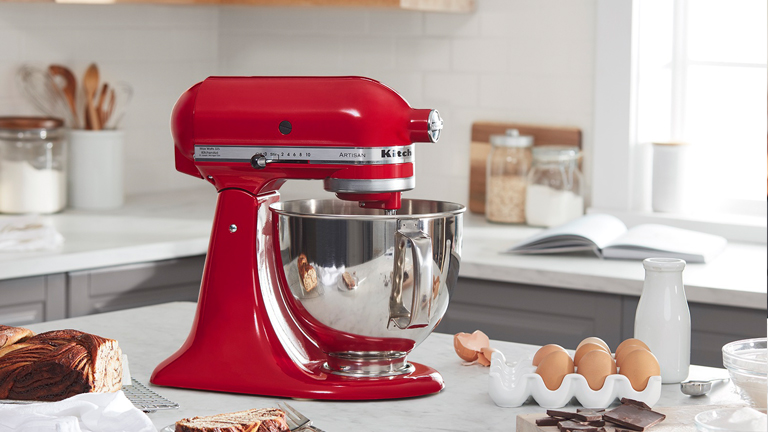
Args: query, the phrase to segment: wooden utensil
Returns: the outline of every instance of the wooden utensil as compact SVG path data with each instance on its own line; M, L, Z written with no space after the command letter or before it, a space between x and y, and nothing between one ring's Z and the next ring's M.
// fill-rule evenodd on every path
M100 130L101 126L94 102L94 98L98 88L100 80L98 66L93 62L86 71L83 80L83 85L86 101L86 109L87 129L96 130Z
M102 129L106 123L105 113L105 109L104 105L109 89L109 85L106 83L104 83L101 88L99 95L98 101L96 105L96 111L98 115L100 124Z
M76 77L70 69L61 65L51 64L48 69L49 73L52 77L55 84L59 86L66 98L72 113L75 123L72 127L79 127L79 117L77 112L76 99L76 94L77 84Z
M573 127L564 127L536 125L517 123L477 122L472 125L472 141L470 147L470 167L469 208L472 213L485 214L486 165L491 146L490 141L490 135L504 134L507 129L517 129L521 135L534 136L534 146L547 145L558 145L577 146L581 149L581 130Z

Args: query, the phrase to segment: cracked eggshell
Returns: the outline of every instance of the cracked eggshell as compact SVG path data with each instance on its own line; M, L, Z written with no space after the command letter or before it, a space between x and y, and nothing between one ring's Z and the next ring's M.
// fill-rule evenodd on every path
M491 357L493 353L497 351L496 349L488 347L482 347L477 359L478 363L484 366L490 366L491 362Z
M566 352L565 348L559 345L555 344L549 344L540 348L535 354L532 361L532 366L538 366L543 358L549 354L556 351L561 351Z
M480 353L481 349L489 347L490 341L487 335L477 329L476 331L471 334L465 333L457 333L454 337L454 348L458 356L463 360L469 362L477 360Z
M574 372L574 365L573 361L566 351L557 351L552 352L542 359L535 372L540 375L546 387L550 390L555 390L559 388L565 376Z

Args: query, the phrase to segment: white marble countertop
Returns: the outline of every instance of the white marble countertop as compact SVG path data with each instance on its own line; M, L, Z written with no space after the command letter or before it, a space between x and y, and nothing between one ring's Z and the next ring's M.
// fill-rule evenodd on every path
M488 394L488 369L476 365L464 366L454 352L451 335L435 333L429 337L407 358L436 368L443 376L447 387L440 393L423 397L399 400L342 402L328 401L292 400L291 405L312 419L318 427L330 432L415 430L434 431L469 431L473 430L514 431L517 414L545 412L543 408L530 401L518 408L502 408L495 405ZM37 332L66 328L72 328L116 339L129 360L132 377L146 385L155 366L174 352L187 337L195 311L195 304L180 302L36 324L28 327ZM252 408L275 407L280 398L230 394L152 386L154 391L180 405L179 409L158 411L149 415L156 427L162 428L182 418L198 415L209 415ZM743 405L730 382L716 386L708 396L691 398L682 394L678 385L664 385L661 398L656 406L668 407L692 405ZM510 360L532 354L538 347L508 342L492 341L491 346L501 351ZM725 370L692 366L690 378L721 377Z
M131 196L123 208L109 211L86 211L70 210L48 217L67 239L61 251L40 253L0 253L0 279L5 279L199 255L206 253L216 198L215 190L208 188L187 191ZM464 241L460 273L462 277L637 296L641 294L644 272L640 262L623 260L603 260L590 256L522 256L499 253L536 232L537 228L491 224L479 216L467 212L464 224ZM766 309L766 288L768 284L768 257L766 245L730 243L724 253L708 264L689 264L684 273L688 301L758 309Z

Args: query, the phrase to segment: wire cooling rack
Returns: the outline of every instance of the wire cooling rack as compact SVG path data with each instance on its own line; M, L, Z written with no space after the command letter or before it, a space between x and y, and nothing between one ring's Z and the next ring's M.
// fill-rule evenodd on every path
M171 401L163 397L151 390L135 379L131 379L131 385L124 385L122 389L127 398L139 409L148 413L154 412L158 410L175 409L179 407L179 404Z

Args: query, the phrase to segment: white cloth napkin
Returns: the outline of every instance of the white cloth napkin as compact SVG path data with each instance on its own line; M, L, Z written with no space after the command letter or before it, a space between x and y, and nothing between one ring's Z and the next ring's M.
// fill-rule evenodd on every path
M48 403L38 403L26 405L0 404L0 432L158 432L148 416L133 405L121 391L113 393L89 393L77 395L61 401Z
M64 238L50 222L39 216L23 216L21 217L4 218L0 219L0 252L13 251L17 252L26 251L52 250L61 246L64 242Z

